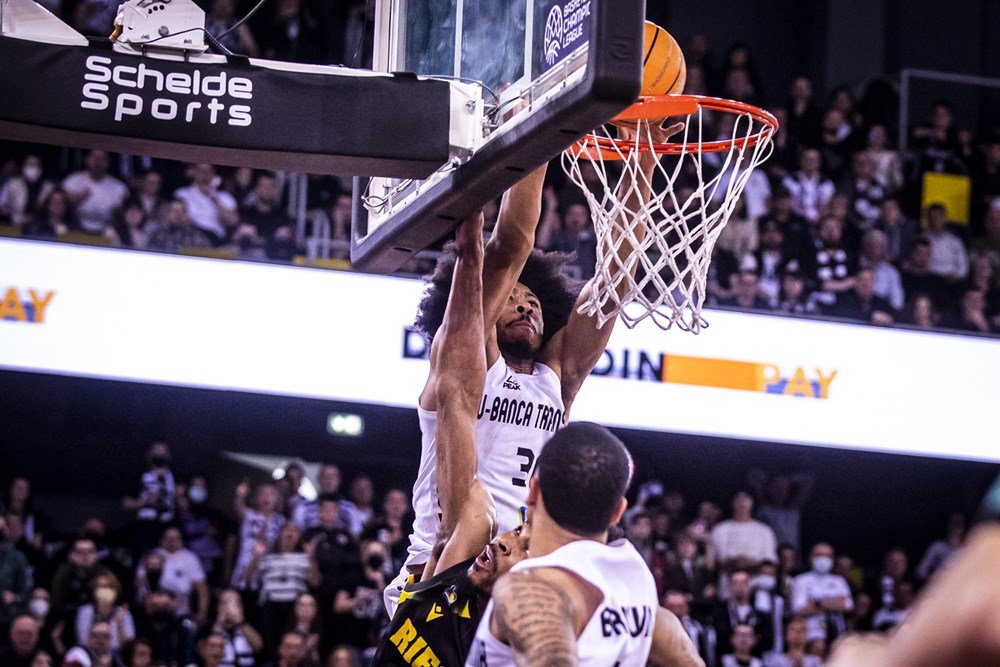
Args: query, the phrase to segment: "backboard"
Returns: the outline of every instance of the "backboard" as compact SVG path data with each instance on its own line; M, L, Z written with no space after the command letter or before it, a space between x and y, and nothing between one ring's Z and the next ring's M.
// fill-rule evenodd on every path
M481 84L481 99L469 99L468 110L482 127L481 137L467 150L457 152L428 179L355 178L351 262L362 271L391 272L405 263L413 254L445 236L459 221L502 193L531 170L553 158L588 131L616 115L637 98L641 83L644 0L377 0L374 69L386 72L409 72L423 76L466 80ZM407 128L391 128L400 141L407 141Z

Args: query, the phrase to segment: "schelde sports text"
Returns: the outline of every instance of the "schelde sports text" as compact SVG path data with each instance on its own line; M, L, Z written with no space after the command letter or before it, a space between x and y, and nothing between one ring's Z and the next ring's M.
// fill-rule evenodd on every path
M246 127L252 124L251 105L242 103L234 105L233 100L253 100L253 82L247 78L228 75L225 71L205 77L199 69L191 73L160 70L144 62L137 65L113 65L110 58L94 55L87 59L82 108L93 110L114 109L114 121L121 122L124 118L143 116L159 120L189 123L206 121L213 125L224 121L230 126ZM148 90L166 94L150 100L128 90Z

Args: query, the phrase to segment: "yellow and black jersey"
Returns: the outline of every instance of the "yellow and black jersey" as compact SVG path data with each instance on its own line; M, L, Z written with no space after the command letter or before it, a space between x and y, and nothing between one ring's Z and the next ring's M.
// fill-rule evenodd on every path
M488 599L473 588L467 573L475 557L456 565L426 581L406 585L401 593L398 607L389 626L381 640L373 662L373 667L463 667L471 644Z

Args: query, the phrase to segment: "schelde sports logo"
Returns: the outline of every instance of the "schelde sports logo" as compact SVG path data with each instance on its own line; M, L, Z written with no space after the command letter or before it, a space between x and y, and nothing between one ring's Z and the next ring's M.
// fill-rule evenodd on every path
M223 123L237 127L249 127L252 122L252 109L249 103L253 98L253 83L249 78L234 76L223 70L205 75L199 68L190 73L169 70L169 63L152 65L148 60L135 65L114 64L111 58L94 55L87 58L82 93L84 99L80 106L85 109L97 111L111 110L115 121L120 122L129 117L149 118L160 121L218 124Z
M820 399L828 399L838 370L801 366L782 366L773 363L654 353L626 348L616 350L606 349L593 371L593 375L626 379L658 382Z
M48 308L55 295L55 291L44 291L33 289L21 289L12 286L7 288L3 293L3 298L0 302L0 321L9 321L33 324L44 324Z
M581 43L589 34L590 0L564 0L554 4L549 10L546 20L543 45L543 52L546 65L550 67L554 65Z

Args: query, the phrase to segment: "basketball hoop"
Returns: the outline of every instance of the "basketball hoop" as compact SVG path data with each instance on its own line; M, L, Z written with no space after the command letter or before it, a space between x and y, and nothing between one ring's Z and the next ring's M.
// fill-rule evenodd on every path
M597 238L597 266L589 297L578 312L597 317L599 325L619 315L630 329L648 316L665 331L675 325L695 334L708 325L702 314L710 261L716 241L728 221L754 169L770 156L778 123L772 114L755 106L731 100L690 95L644 96L612 121L637 126L629 141L613 137L608 126L599 127L562 154L562 166L568 177L581 189L588 203ZM684 115L684 130L666 143L656 142L649 131L650 123ZM723 138L707 137L707 113L724 114L733 127ZM639 169L639 159L649 152L661 156L651 180ZM651 190L647 203L641 203L640 188ZM583 170L591 168L596 180L588 184ZM635 212L625 205L631 198L640 204ZM682 199L685 187L693 191ZM615 179L616 167L622 171Z

